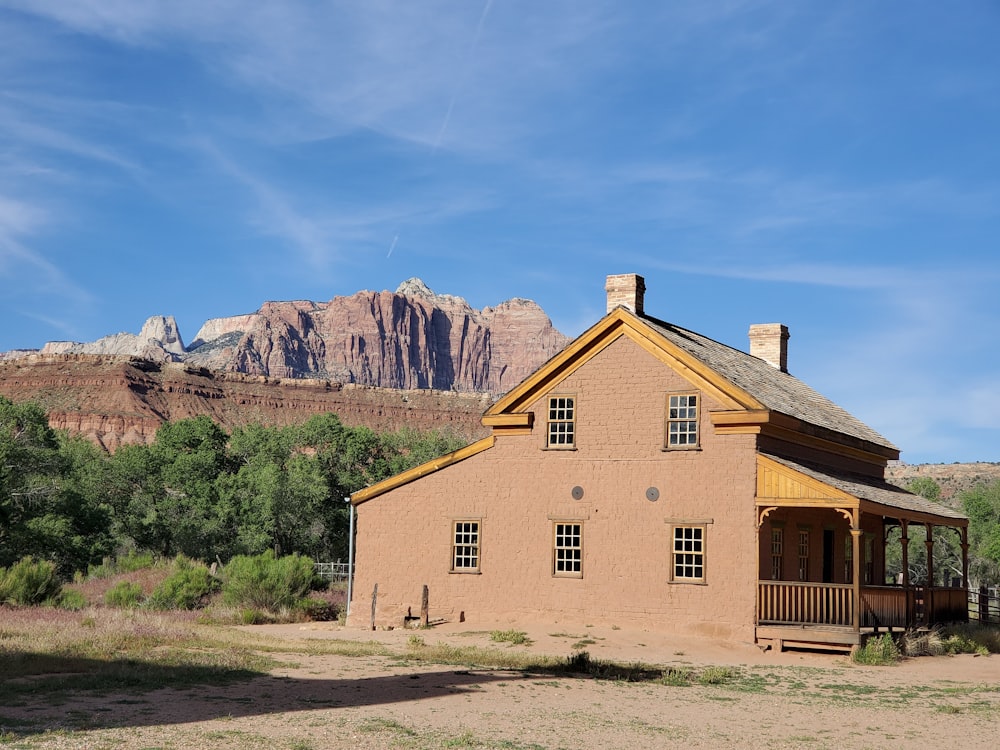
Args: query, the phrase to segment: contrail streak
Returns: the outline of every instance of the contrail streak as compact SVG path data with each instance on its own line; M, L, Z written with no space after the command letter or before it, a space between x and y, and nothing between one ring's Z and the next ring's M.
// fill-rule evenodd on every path
M464 66L465 73L460 80L453 93L440 128L433 144L432 153L437 151L449 124L457 97L467 79L471 65L471 61L474 57L487 17L494 0L487 0L482 11L468 55L469 64Z

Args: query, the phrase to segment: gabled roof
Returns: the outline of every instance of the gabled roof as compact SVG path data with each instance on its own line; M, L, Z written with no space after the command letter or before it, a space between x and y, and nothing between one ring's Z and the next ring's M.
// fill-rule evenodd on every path
M811 425L872 444L888 451L898 451L890 442L856 418L788 373L782 372L761 359L698 334L648 316L639 316L624 307L616 307L488 409L482 419L484 425L493 427L494 435L352 494L353 503L358 504L491 448L497 434L524 434L531 431L533 413L527 410L536 400L620 337L625 336L681 374L695 386L709 393L727 409L757 415L775 412ZM939 512L947 508L934 506Z
M955 525L965 525L968 521L967 516L943 504L931 501L878 478L836 471L790 460L779 456L761 453L763 457L804 476L808 477L852 498L879 506L886 515L893 517L892 511L897 511L901 517L922 520L935 520L939 522L946 519L959 522ZM763 498L758 503L767 501Z
M696 333L648 316L639 316L624 307L619 307L608 314L491 407L484 416L484 424L496 426L501 415L517 413L621 335L628 336L700 387L710 391L722 403L735 410L768 410L893 451L898 450L892 443L852 415L793 376L774 367L761 359Z
M668 340L696 357L726 379L752 395L768 409L796 418L808 423L895 450L895 446L873 429L798 379L758 358L695 333L646 316L645 321Z

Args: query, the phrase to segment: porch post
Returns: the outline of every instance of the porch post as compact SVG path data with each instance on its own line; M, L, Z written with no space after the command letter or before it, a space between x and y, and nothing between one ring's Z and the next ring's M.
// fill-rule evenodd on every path
M908 562L908 520L900 519L901 529L901 537L900 541L901 545L902 561L902 586L907 589L910 584Z
M850 531L852 539L852 570L853 592L854 605L852 615L852 627L855 632L860 632L861 590L861 542L862 530L858 528L851 528Z
M928 592L934 587L934 571L933 548L934 547L933 532L934 526L930 523L925 523L926 535L926 539L925 544L927 552L927 579L926 584Z

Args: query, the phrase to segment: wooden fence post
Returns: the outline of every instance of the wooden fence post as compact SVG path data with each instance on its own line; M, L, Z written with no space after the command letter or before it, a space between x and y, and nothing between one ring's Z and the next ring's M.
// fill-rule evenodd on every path
M422 596L420 622L422 627L428 627L429 623L429 589L427 585L423 585Z
M370 628L373 632L376 628L375 622L376 616L376 612L378 589L378 585L379 584L375 583L372 596Z
M988 624L990 620L989 603L990 603L989 594L986 584L981 584L979 588L978 606L979 610L979 620L981 624Z

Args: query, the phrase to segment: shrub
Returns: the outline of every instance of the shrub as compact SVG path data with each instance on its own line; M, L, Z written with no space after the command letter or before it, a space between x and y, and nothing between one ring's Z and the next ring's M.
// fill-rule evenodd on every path
M493 630L490 634L490 640L494 642L505 642L514 645L521 645L530 644L531 640L528 636L526 632L510 629L512 630Z
M271 550L256 556L235 556L224 568L222 592L223 602L230 606L255 608L268 612L277 612L293 608L302 600L311 589L314 581L314 565L312 560L297 554L276 558Z
M935 656L947 653L944 641L938 629L928 630L910 630L904 634L902 643L904 652L908 656Z
M677 687L686 687L692 685L693 674L692 670L687 668L672 667L665 670L659 680L661 684Z
M852 658L855 663L876 666L885 666L897 664L901 658L900 650L890 634L886 633L877 637L869 638L863 646L852 653Z
M1000 653L1000 626L973 622L954 624L942 627L940 633L944 652L949 654L966 653L972 653L980 655L987 655L991 653Z
M105 603L109 606L123 608L133 608L139 605L143 596L143 592L142 588L139 584L126 581L121 581L106 592L104 599Z
M108 578L118 574L132 572L152 567L154 563L154 558L151 552L140 552L131 550L115 558L105 557L100 565L88 565L88 577L97 579Z
M55 605L60 608L71 611L78 611L84 609L88 603L84 594L76 589L64 589L55 601Z
M174 572L161 582L146 601L146 605L155 609L194 609L202 604L204 600L217 586L217 582L211 575L206 566L179 555L174 562Z
M905 653L909 656L937 655L967 653L986 655L993 653L1000 653L1000 628L976 623L960 623L924 631L909 631L905 634L903 642Z
M115 561L115 565L118 573L128 573L153 567L155 561L152 552L139 552L135 550L130 550L124 555L118 556Z
M43 560L35 561L33 557L27 555L9 568L0 568L0 602L19 605L33 605L48 601L56 601L61 592L62 585L56 574L56 564Z
M728 683L738 676L738 671L730 667L714 666L710 666L705 668L698 677L698 682L702 685L716 685Z

